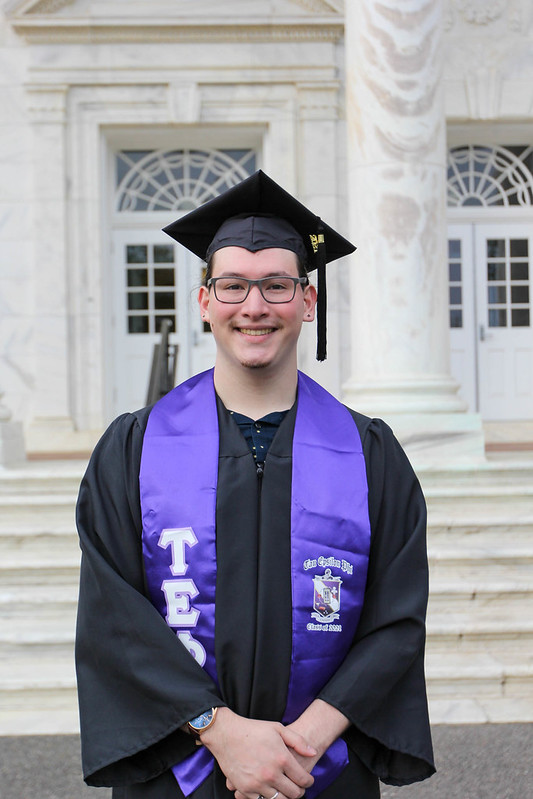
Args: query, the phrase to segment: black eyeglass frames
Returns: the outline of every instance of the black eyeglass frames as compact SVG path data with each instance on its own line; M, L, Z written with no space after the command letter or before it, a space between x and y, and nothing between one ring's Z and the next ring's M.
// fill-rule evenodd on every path
M241 303L248 297L252 286L257 286L264 300L269 303L276 304L287 303L293 300L298 285L308 285L308 277L271 276L255 280L238 277L222 277L210 278L207 282L207 287L213 287L215 298L222 303L236 304Z

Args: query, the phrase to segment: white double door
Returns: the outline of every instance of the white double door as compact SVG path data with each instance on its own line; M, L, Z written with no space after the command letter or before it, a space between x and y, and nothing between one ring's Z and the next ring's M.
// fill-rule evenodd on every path
M450 280L451 364L452 374L461 386L461 392L471 411L478 411L485 421L526 420L533 418L533 338L531 296L533 257L533 231L531 226L520 224L465 224L449 225L448 233L449 276Z
M113 418L120 413L137 409L146 404L154 344L161 340L160 331L162 319L171 319L170 343L178 346L176 383L183 381L193 374L208 368L214 364L215 349L211 333L204 327L199 314L196 298L202 275L202 263L156 227L155 229L131 229L117 230L113 234L110 308L111 319L110 350L107 354L108 368L108 417Z

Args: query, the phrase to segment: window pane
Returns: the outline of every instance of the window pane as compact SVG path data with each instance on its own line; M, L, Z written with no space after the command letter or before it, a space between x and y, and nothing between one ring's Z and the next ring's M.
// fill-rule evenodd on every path
M148 269L135 269L131 268L127 270L127 285L130 287L139 287L148 285Z
M452 286L449 290L449 300L451 305L461 305L462 301L462 289L459 285L458 287Z
M463 328L462 317L462 310L456 309L450 309L450 328Z
M448 240L448 254L449 258L461 258L461 240Z
M149 320L148 316L130 316L128 319L128 332L132 334L149 333Z
M505 239L495 239L493 240L487 240L487 257L491 258L498 257L505 257Z
M127 263L147 263L147 245L127 245Z
M133 292L128 294L128 310L147 310L149 306L148 305L148 294L145 292Z
M174 309L175 305L175 297L174 292L158 292L154 294L154 303L155 309L161 310L168 309Z
M489 327L506 327L507 323L507 313L505 309L489 309Z
M506 302L506 286L488 286L488 300L489 304L501 304Z
M461 282L461 263L449 263L449 280L452 282Z
M174 245L154 245L154 263L174 263Z
M496 280L505 280L505 263L498 263L491 263L487 264L487 276L489 281Z
M527 262L519 262L511 264L511 280L529 280L529 266Z
M171 328L170 332L175 332L176 327L175 318L174 316L162 315L155 317L155 325L156 333L160 333L161 329L161 324L164 319L167 319L171 321Z
M528 239L511 239L510 244L510 251L511 257L528 257Z
M174 280L175 274L173 268L154 268L154 282L155 286L174 286Z
M514 304L518 304L522 303L525 304L529 303L529 286L511 286L511 302Z
M512 322L512 326L515 327L521 326L528 327L530 324L530 313L529 309L513 309L511 313Z

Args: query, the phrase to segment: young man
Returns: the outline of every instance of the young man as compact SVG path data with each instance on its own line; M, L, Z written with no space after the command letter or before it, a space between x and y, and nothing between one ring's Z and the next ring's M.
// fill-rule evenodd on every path
M79 492L78 523L83 554L78 625L77 655L84 775L89 785L114 785L114 799L193 797L197 799L296 799L303 796L325 799L373 799L379 796L378 778L400 786L433 774L423 663L427 577L424 500L408 461L386 424L351 412L297 369L297 344L302 324L314 320L317 294L306 278L318 253L322 299L324 264L355 249L260 171L235 188L166 228L168 233L208 261L208 273L198 297L202 318L210 324L217 346L215 367L173 390L153 407L118 418L97 446ZM324 355L323 304L318 349Z

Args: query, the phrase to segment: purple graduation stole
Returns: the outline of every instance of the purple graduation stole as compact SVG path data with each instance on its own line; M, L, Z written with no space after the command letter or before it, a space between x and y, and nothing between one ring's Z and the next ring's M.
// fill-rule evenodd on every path
M350 648L360 616L366 583L370 538L366 469L360 437L352 416L344 406L310 378L298 372L298 403L293 442L291 521L292 653L284 723L291 723L308 706L339 667ZM140 473L140 485L145 569L152 602L192 656L203 666L216 684L215 639L216 537L215 524L219 442L217 411L212 369L179 385L155 405L150 415L144 438ZM347 746L340 737L327 751L312 771L316 783L305 792L310 799L320 793L338 776L348 763ZM207 748L202 747L172 769L185 796L195 790L213 769L213 759Z

